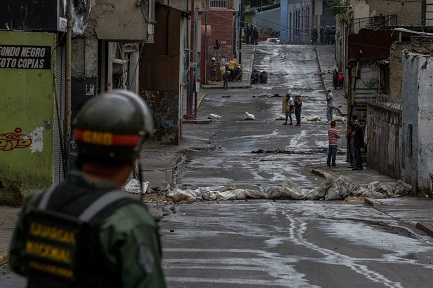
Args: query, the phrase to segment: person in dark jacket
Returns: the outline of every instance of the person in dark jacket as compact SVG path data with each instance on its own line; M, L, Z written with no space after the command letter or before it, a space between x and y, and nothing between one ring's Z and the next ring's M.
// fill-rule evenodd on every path
M294 107L296 120L297 124L294 126L301 126L301 117L302 105L302 101L300 97L301 96L295 96L295 100Z
M268 75L266 71L263 71L260 75L260 83L266 84L268 80Z
M363 170L361 154L361 150L364 146L364 135L362 126L360 124L358 119L353 120L354 128L351 136L352 136L354 140L355 156L355 167L351 169L353 170Z
M228 88L229 77L231 72L227 70L226 70L222 77L223 79L223 89L227 90Z

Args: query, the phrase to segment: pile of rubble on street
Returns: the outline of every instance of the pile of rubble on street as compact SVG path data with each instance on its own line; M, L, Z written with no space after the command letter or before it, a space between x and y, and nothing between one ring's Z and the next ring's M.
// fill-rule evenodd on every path
M180 202L186 202L190 203L198 201L227 200L262 199L283 200L283 199L302 200L344 200L351 197L372 198L382 199L385 198L400 197L408 194L412 187L407 183L400 181L394 186L382 184L378 181L372 182L366 185L352 184L348 179L343 176L336 177L324 172L325 180L322 184L311 190L303 190L295 183L289 180L285 180L281 186L273 186L266 189L259 190L239 189L232 187L219 186L213 187L201 187L197 189L182 189L176 188L168 191L167 197L172 199L175 203Z

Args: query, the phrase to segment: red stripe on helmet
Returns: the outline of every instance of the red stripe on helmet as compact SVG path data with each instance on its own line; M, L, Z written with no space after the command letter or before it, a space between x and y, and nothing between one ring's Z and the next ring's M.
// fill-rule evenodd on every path
M74 132L74 137L77 142L107 146L134 146L138 144L140 137L139 135L130 135L114 134L106 132L97 131L83 130L76 129Z

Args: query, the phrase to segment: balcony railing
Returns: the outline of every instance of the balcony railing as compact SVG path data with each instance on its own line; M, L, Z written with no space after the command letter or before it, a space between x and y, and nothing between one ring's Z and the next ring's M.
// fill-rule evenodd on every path
M210 0L210 8L227 8L227 0Z
M360 18L352 19L351 21L352 33L359 33L360 29L376 30L380 30L386 27L392 26L396 26L397 24L397 15L386 15L384 16L377 16Z

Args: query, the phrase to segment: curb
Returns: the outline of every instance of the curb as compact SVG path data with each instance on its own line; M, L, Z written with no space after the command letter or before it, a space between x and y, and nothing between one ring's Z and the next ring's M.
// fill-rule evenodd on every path
M199 108L206 97L207 95L205 92L200 98L198 102L198 108Z
M376 203L373 199L369 198L364 198L366 204L374 208L378 208L376 207L381 206L380 202L378 203Z
M418 222L417 224L416 222L415 228L419 229L420 230L433 237L433 225L429 223L422 223Z
M428 222L417 222L414 226L415 228L424 232L428 235L432 237L433 237L433 224L432 224ZM380 206L383 205L379 202L381 201L375 201L374 199L368 198L364 198L366 204L384 213L386 213L380 210ZM400 219L398 219L401 221L406 223L408 223L404 221ZM413 224L410 225L413 226Z
M316 52L316 57L319 68L319 71L322 71L322 66L320 60L320 53L318 51L317 47L314 47L314 51ZM328 90L324 79L323 75L321 75L323 87L324 87L325 91Z

